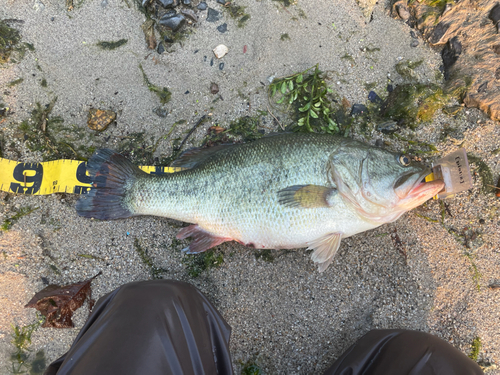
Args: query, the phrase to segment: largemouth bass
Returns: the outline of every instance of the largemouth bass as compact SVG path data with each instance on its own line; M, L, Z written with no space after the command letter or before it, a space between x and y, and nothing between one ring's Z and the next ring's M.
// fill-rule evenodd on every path
M152 215L166 217L193 224L179 230L178 239L193 238L186 250L188 254L199 253L224 242L234 240L244 245L260 249L280 249L303 248L313 249L312 260L319 265L319 272L324 271L332 261L342 239L396 220L405 212L423 203L443 189L444 183L439 180L424 183L423 178L430 172L428 167L410 162L408 157L350 139L330 135L291 133L266 137L248 144L221 145L206 149L195 149L185 152L172 166L187 168L177 173L157 176L145 173L121 155L106 149L97 151L87 164L94 185L89 194L81 198L77 204L77 214L103 220L124 218L140 215Z

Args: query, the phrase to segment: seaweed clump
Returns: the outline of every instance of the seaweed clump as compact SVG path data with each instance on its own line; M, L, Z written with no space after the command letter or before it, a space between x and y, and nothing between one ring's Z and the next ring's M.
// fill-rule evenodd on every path
M12 52L16 51L21 40L20 32L18 30L11 27L7 24L8 20L0 20L0 63L5 63L9 61Z
M420 122L430 121L437 110L442 108L449 104L451 99L449 95L445 94L440 86L435 84L409 83L396 86L392 92L390 92L379 113L383 119L389 119L397 121L399 125L405 126L415 130Z
M48 105L43 106L37 103L31 114L30 118L23 122L17 127L26 146L30 151L41 152L44 160L69 159L85 160L95 151L95 147L82 144L75 146L76 142L91 136L75 125L71 126L63 126L64 120L61 116L50 116L57 99L53 99ZM87 139L85 144L90 144L92 140Z
M212 268L217 268L221 266L224 262L223 254L212 249L211 249L199 254L187 255L182 259L182 263L186 266L186 271L190 277L195 278L201 275L205 271Z

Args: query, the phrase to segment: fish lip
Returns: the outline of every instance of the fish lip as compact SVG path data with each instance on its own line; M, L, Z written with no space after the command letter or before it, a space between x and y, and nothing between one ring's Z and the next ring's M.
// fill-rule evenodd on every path
M431 173L431 169L425 169L410 190L407 197L414 197L420 195L427 195L430 190L437 190L433 195L437 194L444 189L444 181L442 180L425 181L425 177Z

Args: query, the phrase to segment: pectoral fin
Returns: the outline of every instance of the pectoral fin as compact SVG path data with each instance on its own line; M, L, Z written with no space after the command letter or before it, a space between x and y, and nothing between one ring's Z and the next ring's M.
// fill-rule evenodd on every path
M203 252L224 242L233 240L232 238L218 237L207 232L198 226L199 225L194 224L187 227L182 228L178 233L176 237L178 239L184 239L190 237L193 239L189 246L181 250L189 254L194 254Z
M312 241L308 243L309 245L308 249L312 249L314 250L311 256L312 261L318 264L318 271L321 272L325 271L333 260L334 257L340 245L343 232L335 232L337 233L332 233Z
M286 188L278 192L279 203L291 207L315 208L322 207L330 207L330 199L337 194L337 190L334 188L316 185L295 185Z

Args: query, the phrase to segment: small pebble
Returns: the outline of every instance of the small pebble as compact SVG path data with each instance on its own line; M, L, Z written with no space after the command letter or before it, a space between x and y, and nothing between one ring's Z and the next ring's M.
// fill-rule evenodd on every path
M419 45L419 41L416 39L415 39L411 41L410 46L413 47L417 47Z
M191 0L182 0L182 3L187 6L191 6Z
M210 66L213 66L214 62L214 61L213 57L210 62Z
M191 92L188 90L183 94L189 94Z
M210 90L211 94L217 94L219 92L219 88L217 84L215 83L211 83Z
M363 113L367 112L367 108L365 105L361 104L354 104L352 107L350 115L352 116L357 115L363 114Z
M200 2L197 7L200 10L206 10L208 6L207 7L207 3L203 1L204 2Z
M163 43L159 43L157 49L158 54L162 54L165 50L164 45L163 47Z
M206 21L209 22L215 22L219 20L221 16L221 13L218 11L214 9L210 8L208 8L207 18Z
M160 0L160 4L161 3L163 7L167 8L168 7L174 7L175 5L175 4L174 0ZM146 3L149 1L145 1Z
M387 86L387 90L388 92L392 92L394 89L392 84L388 84Z
M227 30L227 23L225 23L217 27L217 30L222 33L225 33Z
M167 28L171 29L174 32L178 31L182 26L185 22L185 17L181 14L179 14L172 17L165 18L165 16L160 19L159 23Z
M217 3L224 5L225 5L226 1L227 0L217 0Z
M397 129L397 123L394 121L387 121L377 125L377 130L385 134L389 134L394 133Z
M368 99L373 103L376 103L381 104L383 102L381 98L373 91L370 91L368 95Z
M375 143L375 146L378 147L383 147L384 143L382 139L377 139Z
M222 61L219 65L219 70L223 70L224 66L224 64Z

